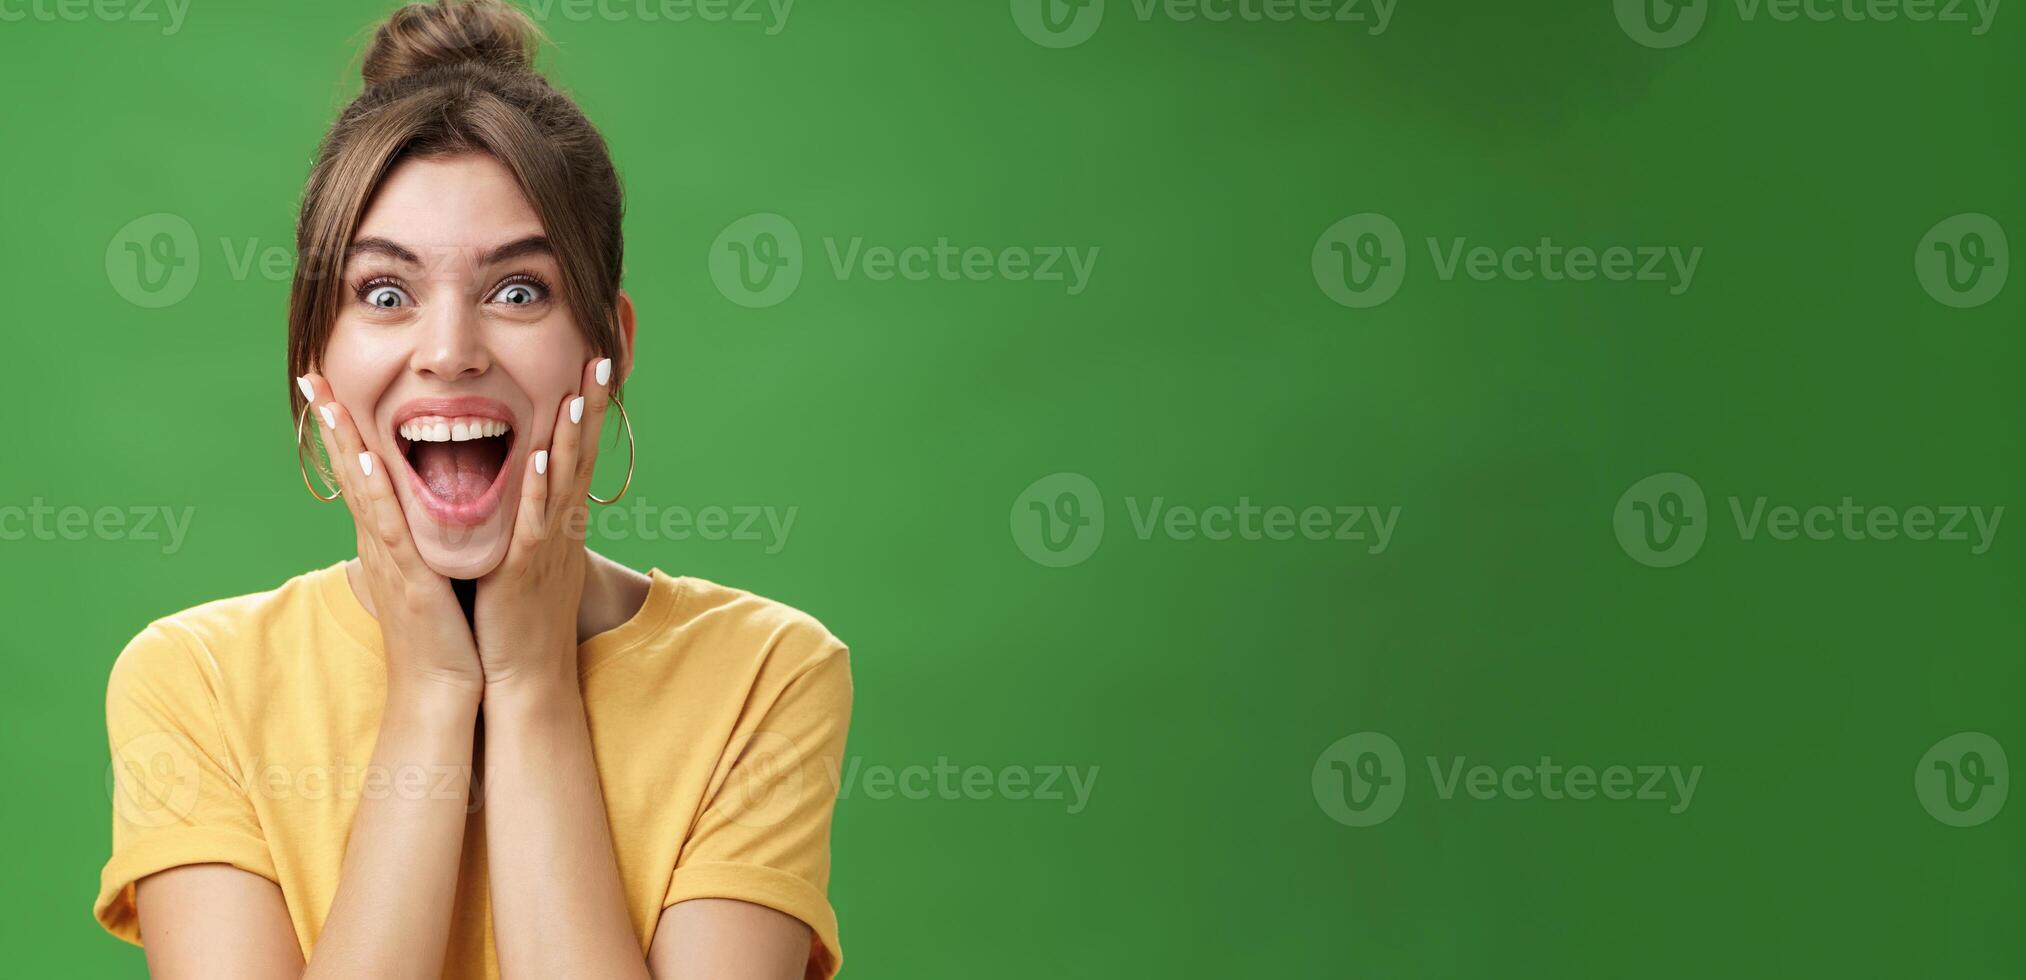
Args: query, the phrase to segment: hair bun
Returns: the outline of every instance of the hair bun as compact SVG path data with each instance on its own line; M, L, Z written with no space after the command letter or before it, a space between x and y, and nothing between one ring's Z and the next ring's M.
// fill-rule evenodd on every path
M411 3L398 9L378 28L364 58L362 74L368 88L436 68L474 62L509 71L531 72L540 31L524 12L500 0L437 0L431 3Z

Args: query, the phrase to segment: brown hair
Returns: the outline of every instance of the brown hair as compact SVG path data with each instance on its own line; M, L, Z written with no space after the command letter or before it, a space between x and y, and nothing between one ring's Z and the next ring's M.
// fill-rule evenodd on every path
M540 32L525 14L500 0L437 0L403 6L378 27L363 61L364 90L340 113L321 143L302 201L296 232L297 263L290 297L288 363L291 378L307 373L324 350L341 304L346 249L375 189L396 162L407 158L478 152L492 155L514 174L542 224L561 266L560 292L589 345L599 354L617 357L621 342L616 309L623 253L621 189L604 140L571 98L555 90L532 66ZM290 383L292 415L302 409L301 395Z

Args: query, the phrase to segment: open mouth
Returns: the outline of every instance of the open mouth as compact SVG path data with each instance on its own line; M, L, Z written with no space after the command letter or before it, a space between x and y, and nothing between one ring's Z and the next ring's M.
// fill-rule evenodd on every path
M417 496L438 521L462 526L480 523L493 514L503 493L507 461L512 457L515 430L503 411L480 414L466 408L465 415L418 411L401 419L396 426L396 443L408 467Z

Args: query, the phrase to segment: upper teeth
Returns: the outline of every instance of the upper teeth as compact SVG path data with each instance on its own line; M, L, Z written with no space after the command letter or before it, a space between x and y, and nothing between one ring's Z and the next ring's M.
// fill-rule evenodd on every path
M398 435L411 441L430 442L464 441L506 435L511 429L510 424L496 419L473 417L420 416L409 420L398 427Z

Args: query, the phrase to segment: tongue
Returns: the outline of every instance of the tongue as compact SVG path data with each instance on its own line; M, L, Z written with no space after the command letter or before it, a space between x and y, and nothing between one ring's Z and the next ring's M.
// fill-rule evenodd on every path
M411 464L435 496L451 502L463 502L475 499L484 493L497 476L501 463L497 448L489 444L497 440L488 439L460 442L421 442L415 444Z

